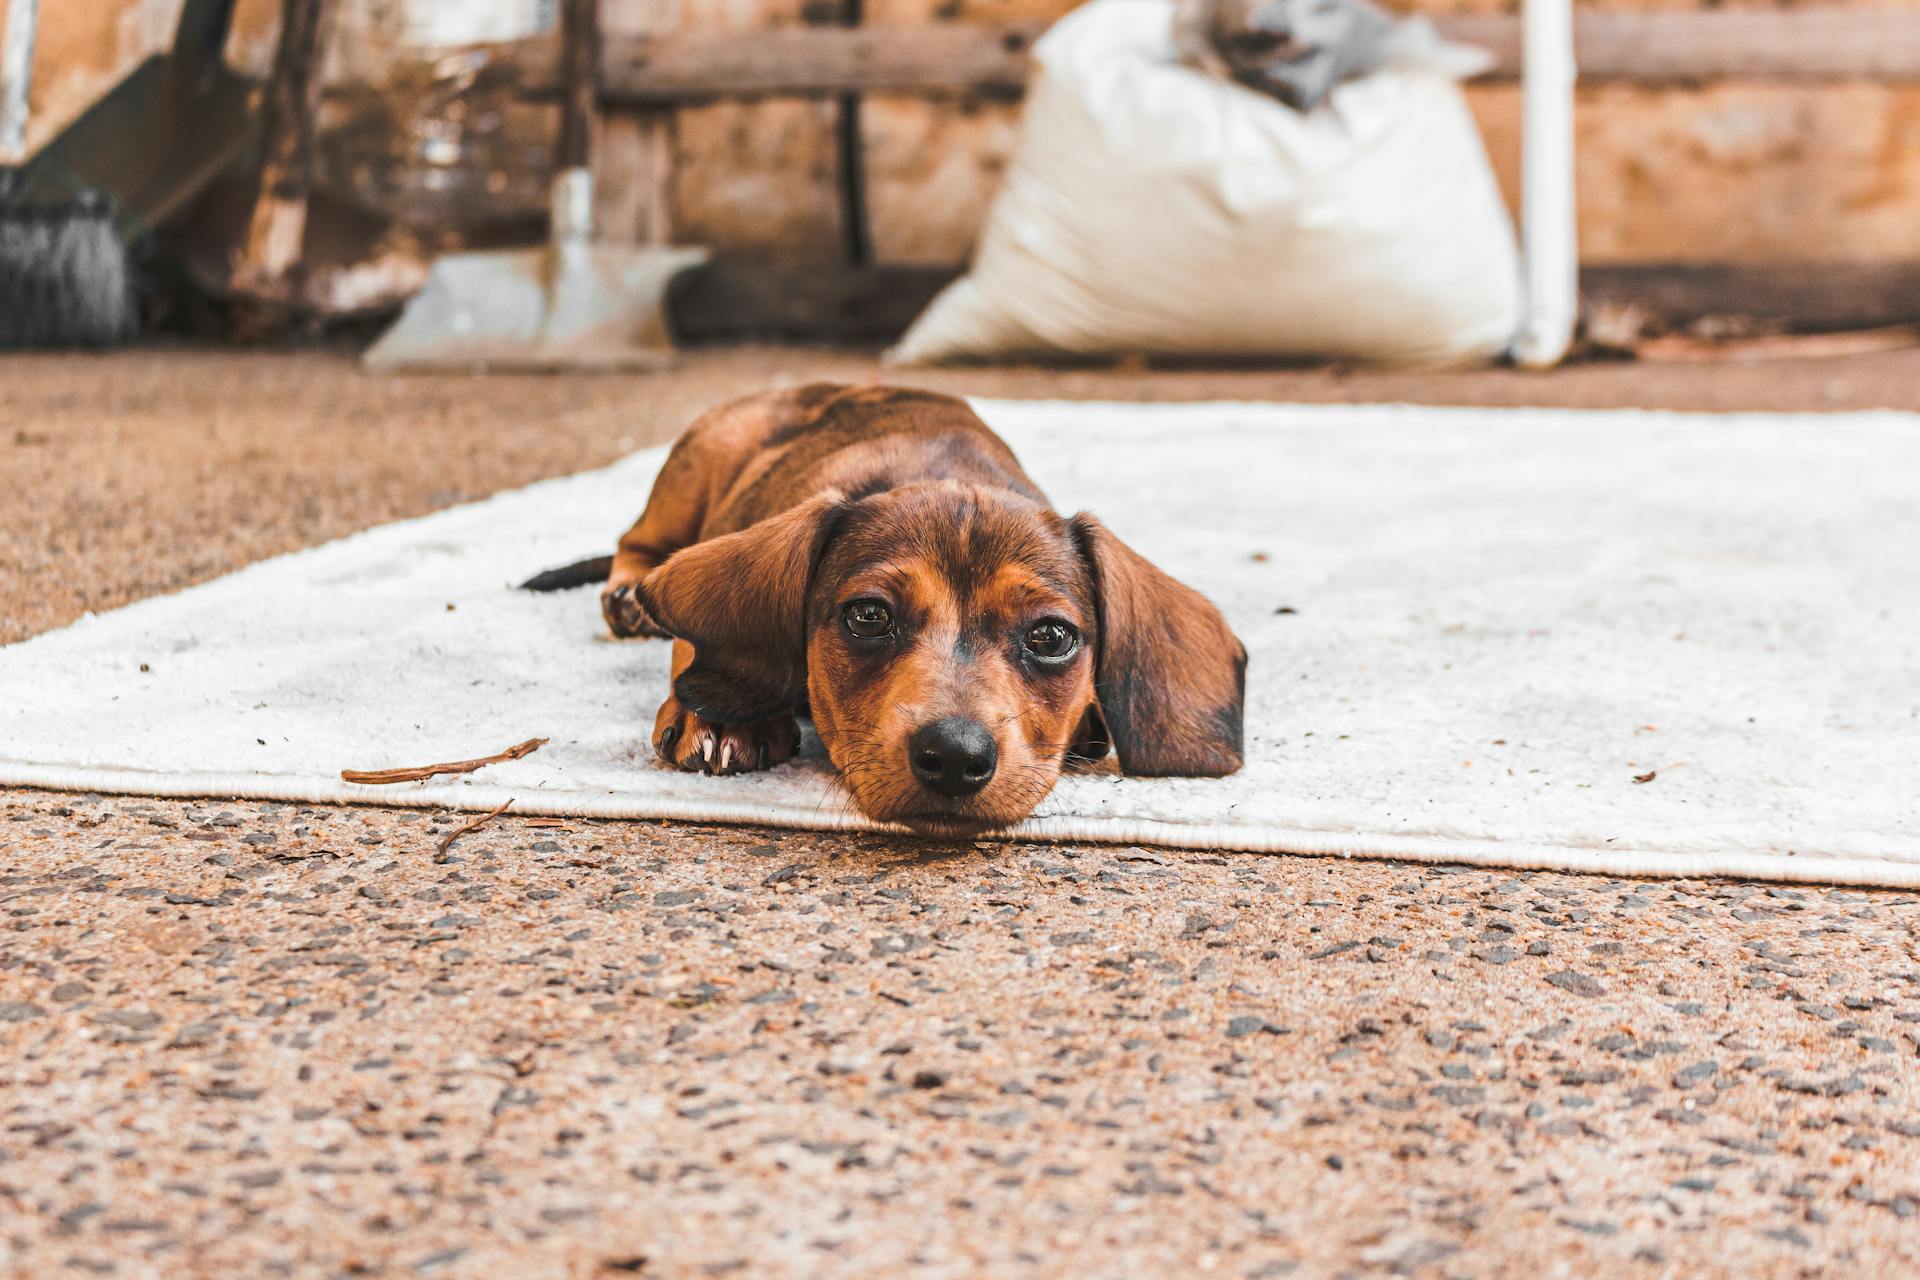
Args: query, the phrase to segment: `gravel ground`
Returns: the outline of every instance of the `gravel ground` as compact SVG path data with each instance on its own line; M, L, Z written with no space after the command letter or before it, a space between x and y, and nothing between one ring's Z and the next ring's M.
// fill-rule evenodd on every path
M945 847L740 830L504 819L437 852L461 816L17 795L4 805L6 939L0 945L0 1268L9 1274L244 1275L1258 1276L1356 1274L1912 1274L1920 1265L1920 901L1907 895L1591 878L1125 848Z
M1591 877L1125 848L934 844L683 825L501 819L442 848L466 815L9 792L0 806L0 1276L750 1276L1895 1275L1920 1271L1920 903L1912 894ZM608 458L675 430L702 404L788 376L872 376L868 356L739 350L701 356L659 380L366 381L337 356L134 355L8 361L1 384L0 637L14 638L294 546ZM1804 366L1460 375L994 373L920 380L1002 394L1411 399L1752 406L1914 402L1920 361L1905 354Z

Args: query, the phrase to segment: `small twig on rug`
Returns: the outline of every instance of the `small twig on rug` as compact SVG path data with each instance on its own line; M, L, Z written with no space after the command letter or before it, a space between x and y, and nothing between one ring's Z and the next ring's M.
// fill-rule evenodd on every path
M449 833L439 845L438 853L444 855L458 839L481 828L506 811L513 804L511 799L487 813L475 817Z
M434 764L416 767L369 771L353 770L342 770L340 776L345 782L370 785L383 785L423 780L440 775L469 773L489 765L518 759L531 753L547 743L546 738L532 738L495 755L464 761Z

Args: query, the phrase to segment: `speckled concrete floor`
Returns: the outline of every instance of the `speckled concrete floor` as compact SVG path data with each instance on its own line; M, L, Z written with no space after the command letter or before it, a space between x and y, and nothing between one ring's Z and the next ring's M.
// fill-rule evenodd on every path
M504 818L440 851L461 815L6 792L0 810L0 1276L665 1276L1896 1275L1920 1267L1920 898L1894 893L1595 878L1137 849L927 844L750 830ZM138 355L55 378L61 362L8 362L0 376L0 463L26 481L0 509L0 616L14 636L296 544L610 456L757 374L863 367L859 357L725 352L652 387L641 410L614 383L364 383L336 358ZM1169 394L1227 375L1082 375L1067 390ZM1760 393L1717 371L1701 394ZM1272 395L1313 391L1270 376Z
M0 907L0 1194L8 1275L107 1270L124 1275L813 1275L1276 1276L1286 1274L1913 1273L1920 1255L1920 902L1909 896L1098 848L925 847L754 831L505 819L437 854L457 818L386 812L14 795L5 805Z

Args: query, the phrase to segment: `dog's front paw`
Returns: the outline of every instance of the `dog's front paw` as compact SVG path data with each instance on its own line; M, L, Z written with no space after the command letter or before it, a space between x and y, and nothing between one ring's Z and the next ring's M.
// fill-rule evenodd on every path
M707 721L683 709L676 698L669 697L658 712L652 740L656 755L676 768L722 776L766 769L791 759L799 745L799 729L793 715L782 715L749 724L723 724Z
M616 584L610 584L602 590L600 599L604 619L613 635L620 638L662 638L668 636L650 616L638 596L633 581Z

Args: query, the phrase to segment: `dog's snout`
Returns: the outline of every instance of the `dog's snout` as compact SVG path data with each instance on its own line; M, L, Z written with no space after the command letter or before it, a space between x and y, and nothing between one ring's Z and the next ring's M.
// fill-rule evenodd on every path
M912 735L908 747L913 774L924 786L941 795L956 798L973 794L982 789L993 776L997 766L997 748L991 733L978 721L962 717L948 717L923 726Z

